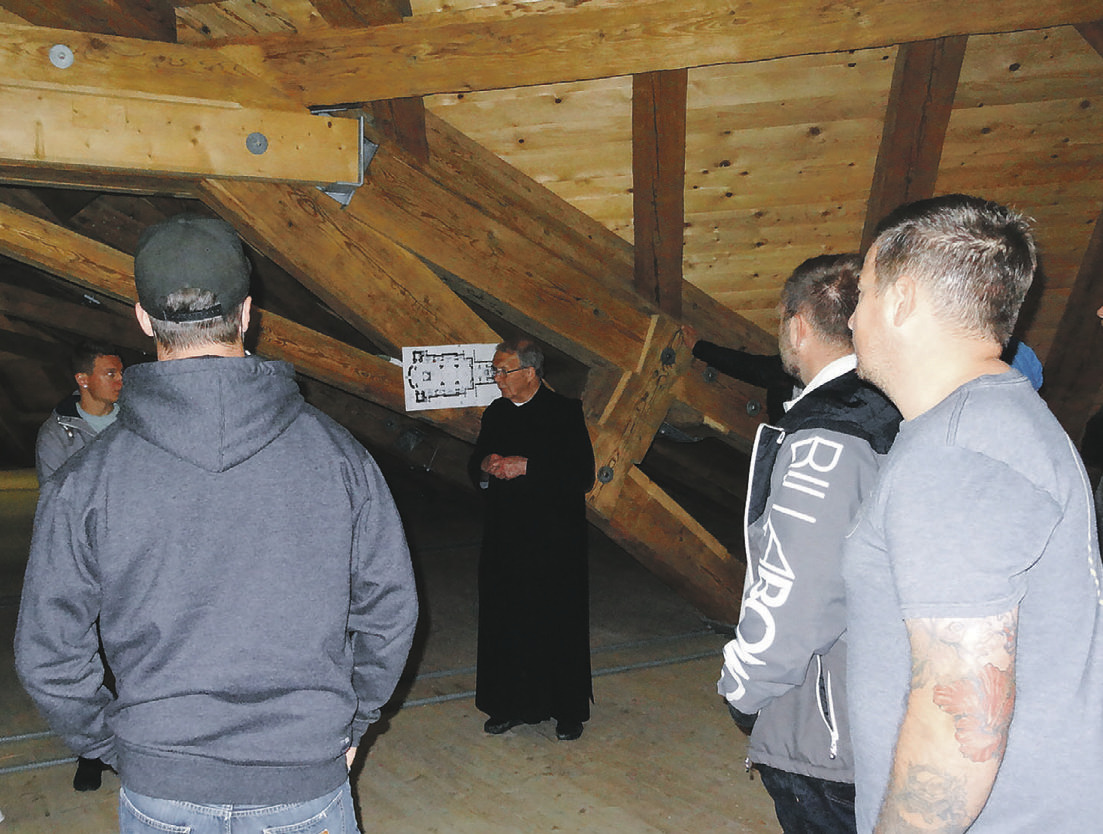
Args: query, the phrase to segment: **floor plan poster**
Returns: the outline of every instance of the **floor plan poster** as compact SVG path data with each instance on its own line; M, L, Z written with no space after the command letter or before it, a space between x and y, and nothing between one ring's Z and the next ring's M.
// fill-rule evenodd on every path
M403 347L402 353L405 387L405 403L407 411L479 406L487 405L501 394L492 377L491 365L496 344L462 344L438 346Z

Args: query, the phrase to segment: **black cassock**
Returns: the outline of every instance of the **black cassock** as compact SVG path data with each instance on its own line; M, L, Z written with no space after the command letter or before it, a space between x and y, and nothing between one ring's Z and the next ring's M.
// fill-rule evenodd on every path
M495 717L537 722L552 717L565 722L587 721L592 694L588 625L589 603L585 495L594 482L594 457L580 402L562 396L542 386L528 403L518 406L502 396L485 409L469 472L477 482L487 477L478 467L488 454L527 457L527 474L509 481L490 477L485 490L484 535L479 570L479 611L476 708Z

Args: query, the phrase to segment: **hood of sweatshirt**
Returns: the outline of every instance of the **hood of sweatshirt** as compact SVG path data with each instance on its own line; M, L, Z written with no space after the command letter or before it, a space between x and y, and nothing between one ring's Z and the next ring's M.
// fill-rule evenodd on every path
M304 401L294 380L294 369L287 363L250 356L240 358L202 357L154 362L128 367L119 400L119 423L161 449L206 471L223 472L249 459L283 433L303 409Z

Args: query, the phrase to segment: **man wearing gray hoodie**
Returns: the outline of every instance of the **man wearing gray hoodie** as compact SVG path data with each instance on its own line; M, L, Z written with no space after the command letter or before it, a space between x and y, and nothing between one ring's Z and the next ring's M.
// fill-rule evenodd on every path
M258 830L357 831L347 773L361 736L392 693L407 658L418 611L407 544L391 495L373 459L345 430L302 400L289 365L246 355L242 338L250 322L249 263L234 229L218 219L179 216L145 230L135 254L138 323L156 342L158 361L131 368L121 396L119 417L79 459L43 485L16 634L16 663L20 678L51 726L76 753L107 760L120 774L120 832L225 830L247 818ZM98 616L107 659L116 675L117 697L104 689L93 624Z

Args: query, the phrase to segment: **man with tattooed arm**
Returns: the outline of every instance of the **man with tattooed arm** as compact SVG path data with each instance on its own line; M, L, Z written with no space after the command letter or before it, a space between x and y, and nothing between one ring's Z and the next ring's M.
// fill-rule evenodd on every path
M903 206L884 220L862 268L858 306L851 320L860 375L882 388L906 420L844 550L849 646L849 692L859 832L1059 832L1097 830L1103 811L1103 598L1090 487L1075 448L1026 378L999 360L1035 271L1037 253L1026 220L1004 207L972 197L952 195Z

